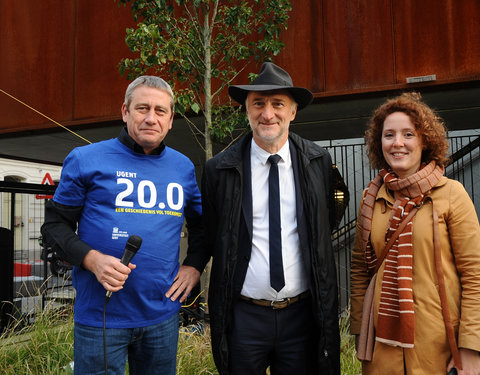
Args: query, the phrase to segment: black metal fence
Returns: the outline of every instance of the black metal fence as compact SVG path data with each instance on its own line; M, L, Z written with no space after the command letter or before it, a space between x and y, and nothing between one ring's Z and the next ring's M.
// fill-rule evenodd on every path
M71 302L74 297L69 271L63 274L52 273L51 260L41 254L43 250L40 241L40 228L43 222L45 198L54 193L54 187L46 185L26 184L4 181L0 181L0 253L3 257L0 267L0 301L2 330L10 316L28 320L49 303L60 303ZM339 299L342 310L348 305L349 295L349 280L350 256L355 230L357 211L364 188L377 172L370 169L365 154L365 147L362 143L345 140L343 141L332 141L328 144L322 144L330 151L333 160L344 179L349 191L350 199L339 227L333 234L333 240L337 263L340 291ZM452 160L446 171L447 176L461 181L477 207L477 213L480 212L480 190L475 186L480 180L480 136L450 137Z
M0 181L0 250L3 260L0 264L0 327L2 331L11 322L29 323L37 313L49 306L55 306L64 302L73 300L74 294L69 271L63 274L52 273L53 264L46 255L41 242L40 228L43 223L45 199L49 198L54 192L54 186L35 184L28 184L10 181Z

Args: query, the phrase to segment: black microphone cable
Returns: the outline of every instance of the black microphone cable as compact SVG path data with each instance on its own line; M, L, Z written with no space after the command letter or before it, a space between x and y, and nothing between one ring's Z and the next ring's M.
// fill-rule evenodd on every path
M104 357L104 361L105 375L108 375L108 365L107 352L106 347L107 349L106 342L106 306L109 300L109 299L108 295L107 297L106 295L103 308L103 341Z
M121 261L122 264L128 266L133 257L139 249L142 243L142 238L136 235L131 235L128 239L125 248ZM104 361L105 375L108 375L108 361L107 356L106 333L106 307L112 295L113 292L107 291L104 302L103 311L103 341L104 357Z

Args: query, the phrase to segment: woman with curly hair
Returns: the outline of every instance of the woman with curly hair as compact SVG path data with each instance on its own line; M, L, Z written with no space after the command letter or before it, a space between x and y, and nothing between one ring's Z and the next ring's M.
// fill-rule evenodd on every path
M448 143L444 123L421 99L419 93L405 93L387 101L375 110L366 132L367 153L372 167L381 171L367 186L360 205L351 265L351 331L357 338L357 348L364 374L395 375L413 374L444 375L455 367L463 375L480 375L480 230L477 216L471 200L461 183L443 176L447 160ZM374 337L373 352L369 355L358 335L367 326L369 314L373 317ZM362 305L367 305L369 284L374 288L371 310Z

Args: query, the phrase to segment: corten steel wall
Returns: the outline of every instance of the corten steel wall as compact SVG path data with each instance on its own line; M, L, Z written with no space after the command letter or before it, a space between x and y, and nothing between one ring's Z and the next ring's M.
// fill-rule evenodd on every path
M480 0L421 0L290 0L293 6L287 30L281 36L287 47L274 61L290 72L296 85L310 88L317 98L480 80ZM44 0L40 1L20 0L0 0L0 88L24 101L65 125L96 124L120 119L119 108L127 81L118 74L117 63L130 54L124 41L126 27L134 25L129 7L119 7L114 0ZM24 130L56 127L45 119L0 93L0 134ZM436 74L436 81L411 85L406 83L406 78L423 76ZM244 75L238 78L240 83L246 80Z
M118 7L114 0L44 0L40 1L20 0L0 0L0 88L23 101L64 125L78 124L108 121L114 119L120 119L120 109L127 82L118 72L117 65L122 57L128 57L129 51L124 41L126 28L133 25L133 19L129 8ZM0 93L0 133L17 131L21 129L55 128L54 124Z
M412 86L406 84L406 78L436 74L436 84L480 79L480 28L477 23L480 16L480 2L476 0L446 0L439 2L435 0L294 0L289 29L281 36L286 43L286 50L275 60L287 67L294 75L294 82L310 88L318 96L326 96L403 88Z

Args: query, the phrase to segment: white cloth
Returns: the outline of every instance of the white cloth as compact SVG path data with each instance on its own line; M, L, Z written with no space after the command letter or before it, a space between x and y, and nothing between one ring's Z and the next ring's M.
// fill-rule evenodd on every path
M268 178L270 166L268 158L271 154L259 147L252 138L251 151L251 176L253 213L252 252L241 294L254 299L279 300L284 298L293 297L307 290L308 286L305 274L303 258L301 253L297 227L295 184L288 140L282 148L277 153L282 159L278 162L280 189L280 201L282 240L282 256L284 269L285 287L277 293L270 285L269 250L269 220L268 197Z

